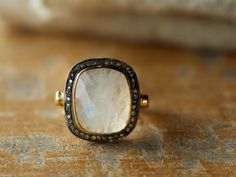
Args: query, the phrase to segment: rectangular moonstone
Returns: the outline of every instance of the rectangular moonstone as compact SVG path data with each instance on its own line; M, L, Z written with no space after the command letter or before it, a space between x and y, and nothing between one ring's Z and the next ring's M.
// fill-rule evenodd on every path
M77 78L74 92L75 96L75 111L77 120L82 128L91 133L107 134L114 133L118 132L125 128L127 124L130 117L131 105L131 101L130 88L127 79L123 73L113 69L109 68L96 68L94 69L89 69L82 72Z

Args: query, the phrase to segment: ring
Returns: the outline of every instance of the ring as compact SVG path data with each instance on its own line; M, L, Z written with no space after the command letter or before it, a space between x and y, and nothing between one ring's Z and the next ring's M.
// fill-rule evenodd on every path
M107 58L97 58L93 59L89 59L76 64L70 71L66 81L65 92L57 91L55 95L55 102L57 105L64 106L66 120L68 127L73 134L78 137L85 140L99 142L111 142L122 139L131 133L137 124L140 108L148 107L149 101L147 95L141 95L140 92L138 80L135 71L127 64L119 60Z

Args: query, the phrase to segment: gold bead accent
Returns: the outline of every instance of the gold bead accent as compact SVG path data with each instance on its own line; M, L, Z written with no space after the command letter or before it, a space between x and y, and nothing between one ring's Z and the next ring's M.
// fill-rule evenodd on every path
M60 91L56 91L55 96L55 104L59 106L64 106L64 93Z
M140 103L140 107L143 108L145 108L149 106L149 99L148 95L141 95Z

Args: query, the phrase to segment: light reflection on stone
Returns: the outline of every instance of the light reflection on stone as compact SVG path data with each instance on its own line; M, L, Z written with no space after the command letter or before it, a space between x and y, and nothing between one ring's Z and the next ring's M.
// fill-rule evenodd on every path
M126 126L130 116L130 107L131 101L130 90L129 85L126 78L124 74L120 72L113 69L107 68L97 68L85 71L80 75L77 81L75 89L75 105L78 121L83 128L88 131L92 133L113 133L117 132L121 130Z

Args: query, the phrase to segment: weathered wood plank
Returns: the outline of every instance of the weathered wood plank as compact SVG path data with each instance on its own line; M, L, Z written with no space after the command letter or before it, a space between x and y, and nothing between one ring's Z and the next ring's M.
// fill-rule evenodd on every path
M1 97L0 108L0 175L37 176L137 176L236 176L236 60L234 55L203 55L199 53L174 49L164 48L157 46L128 44L111 41L104 41L88 38L72 38L26 35L2 32L0 39L0 93ZM55 106L53 100L54 90L63 89L67 73L71 66L83 59L95 56L111 57L123 59L135 68L139 76L143 92L149 93L151 100L151 105L149 109L142 111L137 128L129 137L119 143L107 144L99 144L83 141L73 136L68 130L63 115L63 110Z

